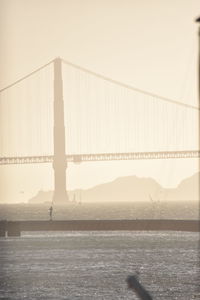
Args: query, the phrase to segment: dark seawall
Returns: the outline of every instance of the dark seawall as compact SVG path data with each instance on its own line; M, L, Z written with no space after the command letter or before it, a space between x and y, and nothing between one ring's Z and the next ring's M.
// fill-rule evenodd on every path
M22 231L105 231L109 230L114 231L126 230L131 231L177 231L200 232L200 220L59 220L57 221L0 221L0 236L6 236L6 232L8 236L19 236Z

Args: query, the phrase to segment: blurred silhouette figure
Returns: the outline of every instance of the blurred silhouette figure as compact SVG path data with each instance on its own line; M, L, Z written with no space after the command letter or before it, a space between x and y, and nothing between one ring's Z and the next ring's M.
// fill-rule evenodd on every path
M52 219L53 215L53 207L52 205L49 209L49 210L50 221L54 220Z
M126 280L127 284L128 284L128 288L132 289L137 295L140 299L145 300L153 300L153 299L150 295L145 289L139 282L138 280L138 276L136 275L130 275L132 276L128 276Z

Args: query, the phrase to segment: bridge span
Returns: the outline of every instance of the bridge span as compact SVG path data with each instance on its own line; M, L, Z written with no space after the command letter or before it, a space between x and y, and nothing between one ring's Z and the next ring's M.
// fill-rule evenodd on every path
M141 152L119 153L107 153L85 154L74 154L66 155L66 162L80 163L82 162L97 161L130 160L135 160L158 159L166 159L189 158L200 158L200 151L196 150L189 150L187 151L174 151L152 152ZM54 158L53 154L44 156L34 156L12 157L0 157L0 165L17 164L23 164L46 163L52 163Z

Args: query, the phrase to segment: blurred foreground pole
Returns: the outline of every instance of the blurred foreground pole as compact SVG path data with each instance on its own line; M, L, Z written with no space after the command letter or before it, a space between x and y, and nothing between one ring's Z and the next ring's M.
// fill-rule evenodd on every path
M198 84L199 98L199 105L200 103L200 28L199 26L198 35L198 40L199 48L198 52L199 51L198 66L198 74L199 72L198 79ZM200 18L199 16L196 20L196 22L200 23Z
M198 34L198 89L199 101L199 105L198 105L200 109L200 27L199 25ZM199 116L198 120L199 128L198 127L199 131L198 133L199 145L199 150L200 148L200 110L199 112ZM199 16L196 20L196 22L200 24L200 18ZM199 220L200 218L200 201L199 203ZM200 169L200 159L199 161L199 171ZM200 192L200 185L199 187L199 194ZM200 242L199 244L199 250L200 248ZM200 251L199 253L199 258L200 256Z
M133 290L137 295L140 299L145 300L153 300L153 299L150 295L145 289L139 282L137 278L137 276L133 275L132 276L128 276L126 280L129 288ZM200 107L200 27L199 25L198 34L198 87L199 105L199 109ZM199 16L196 20L196 22L200 24L200 18ZM199 116L199 135L200 133L200 114ZM198 135L198 137L200 141L200 137ZM199 143L199 147L200 149L200 145ZM200 210L199 211L200 213Z
M131 275L133 276L128 276L126 280L128 285L128 288L132 289L137 295L140 299L145 300L153 300L153 299L150 295L145 289L139 282L136 275Z

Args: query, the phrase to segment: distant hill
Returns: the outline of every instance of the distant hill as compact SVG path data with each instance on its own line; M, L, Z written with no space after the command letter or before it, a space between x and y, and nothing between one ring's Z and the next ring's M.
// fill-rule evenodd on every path
M52 191L40 191L35 195L37 196L35 196L28 201L28 203L33 204L37 204L41 203L50 202L52 201L53 193Z
M82 191L82 198L84 202L120 202L125 201L129 202L136 201L149 201L149 194L155 194L157 190L163 189L154 179L148 178L139 178L135 176L128 176L126 177L122 177L115 180L111 182L99 185L87 190Z
M197 173L192 176L184 180L179 184L177 188L173 189L165 189L160 185L152 178L140 178L136 176L130 176L118 178L111 182L105 183L86 190L79 190L69 191L69 197L72 202L75 194L77 198L81 197L81 201L85 203L89 202L93 203L98 202L129 202L138 201L142 202L153 201L177 201L181 200L198 201L199 199L199 173ZM51 202L53 194L53 191L39 191L37 195L29 200L29 203L35 204L47 202ZM75 199L79 201L80 199Z
M174 189L166 189L165 192L165 200L174 201L178 201L180 200L185 201L183 200L189 201L193 200L194 201L199 201L200 199L200 192L199 187L200 183L199 178L200 180L200 173L197 173L192 176L184 180Z

